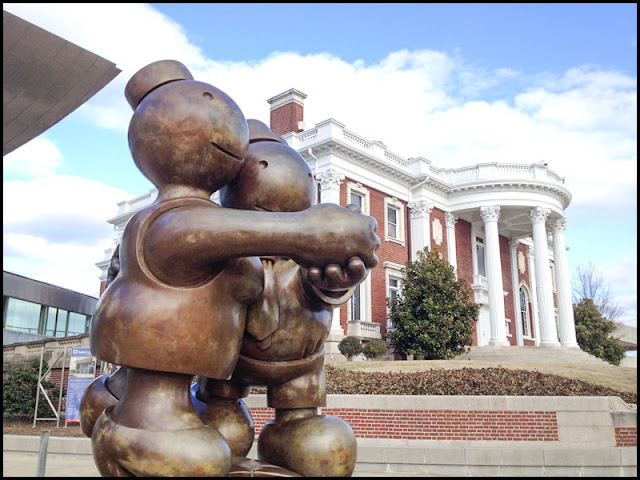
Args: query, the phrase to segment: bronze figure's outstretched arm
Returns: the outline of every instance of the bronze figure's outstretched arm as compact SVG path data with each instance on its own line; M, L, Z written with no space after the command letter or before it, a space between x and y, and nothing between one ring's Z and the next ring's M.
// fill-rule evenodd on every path
M210 208L194 206L176 208L168 211L156 220L149 228L144 240L145 259L152 273L161 280L186 285L202 280L204 273L216 271L216 265L222 266L230 258L258 255L273 255L288 256L304 267L323 267L330 264L347 265L351 257L359 257L368 269L377 266L377 258L374 252L378 247L380 240L376 234L377 224L373 218L353 212L334 204L318 204L302 212L260 212L221 208Z

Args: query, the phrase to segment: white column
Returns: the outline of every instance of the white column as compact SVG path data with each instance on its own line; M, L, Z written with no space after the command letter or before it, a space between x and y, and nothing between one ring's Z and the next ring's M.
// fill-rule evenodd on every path
M553 245L556 280L556 291L558 306L560 338L561 345L573 348L579 348L576 337L575 326L571 296L571 290L567 257L567 251L565 241L565 230L567 223L566 218L560 218L552 224L553 238Z
M322 203L334 203L340 206L340 187L345 177L345 176L332 169L316 174L316 179L321 183L321 195ZM333 309L332 323L331 326L330 335L337 335L344 336L345 332L340 323L340 312L342 307Z
M501 262L500 256L498 226L497 224L500 213L500 206L485 206L481 208L481 213L485 226L485 259L488 288L490 319L491 337L489 341L489 346L508 346L510 345L506 338L505 314Z
M411 256L411 260L417 260L417 253L426 247L430 251L430 214L434 206L435 205L423 200L416 202L412 202L407 205L410 210L411 232L411 243L412 249Z
M457 216L450 212L446 212L445 217L447 240L447 249L448 261L453 268L457 279L457 270L456 247L455 224L458 218Z
M517 345L521 346L524 345L523 338L522 321L519 303L519 284L518 277L517 254L517 249L520 242L516 238L509 241L511 265L512 285L512 293L514 309L514 320L516 324L516 333Z
M316 174L316 180L320 182L321 188L321 195L322 203L334 203L340 206L340 187L345 177L344 175L332 169Z
M530 299L532 310L534 337L535 345L539 347L540 341L540 324L537 303L537 289L535 275L535 268L534 261L535 257L532 244L526 246L528 261L528 269L531 295Z
M554 347L559 345L555 320L553 300L551 275L549 261L549 255L547 243L547 235L545 227L545 222L551 210L539 207L530 210L529 215L533 225L533 239L535 259L534 262L537 287L537 293L541 335L540 346L545 347L550 346Z

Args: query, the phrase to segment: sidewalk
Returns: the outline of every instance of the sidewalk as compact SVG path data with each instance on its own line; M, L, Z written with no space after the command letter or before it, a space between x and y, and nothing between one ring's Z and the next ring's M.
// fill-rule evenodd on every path
M81 456L59 455L48 454L45 467L45 477L101 477L91 456L85 455ZM36 477L38 466L38 453L31 454L23 453L3 452L3 477ZM354 472L353 477L419 477L428 475L376 472Z
M100 477L92 457L73 457L66 455L48 455L45 467L45 477ZM3 477L36 477L38 469L38 453L31 454L3 452Z

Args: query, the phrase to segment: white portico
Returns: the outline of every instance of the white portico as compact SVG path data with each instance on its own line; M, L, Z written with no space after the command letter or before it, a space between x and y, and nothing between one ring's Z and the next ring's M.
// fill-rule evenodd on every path
M477 345L510 345L506 333L509 322L515 320L516 344L523 345L523 338L535 339L535 345L578 347L576 340L564 233L567 223L564 212L571 198L560 177L543 164L527 165L487 163L459 169L438 169L432 166L432 174L419 190L413 192L416 203L430 204L447 210L447 237L454 240L456 223L459 219L470 222L473 260L472 286L476 301L482 305L477 327ZM526 270L524 249L529 259L529 283L524 286L532 308L526 312L520 308L521 289L518 270ZM502 283L505 278L505 259L509 259L511 288L507 290ZM452 265L457 266L456 252L450 247L457 242L451 241L447 244ZM512 303L512 318L505 317L505 301L509 296ZM532 322L527 329L523 327L523 313L532 316ZM420 225L429 224L429 215L425 210L420 219ZM424 247L425 243L417 242L411 247L414 252ZM557 298L557 309L554 305L554 292ZM520 245L526 246L517 253Z

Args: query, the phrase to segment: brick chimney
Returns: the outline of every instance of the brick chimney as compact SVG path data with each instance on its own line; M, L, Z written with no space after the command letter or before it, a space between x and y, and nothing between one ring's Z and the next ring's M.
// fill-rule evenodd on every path
M307 95L293 88L267 100L270 105L270 129L275 133L279 135L283 135L291 132L298 133L304 130L303 114L304 108L304 100Z

